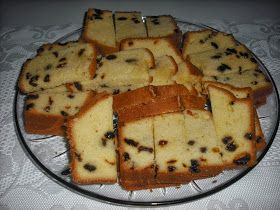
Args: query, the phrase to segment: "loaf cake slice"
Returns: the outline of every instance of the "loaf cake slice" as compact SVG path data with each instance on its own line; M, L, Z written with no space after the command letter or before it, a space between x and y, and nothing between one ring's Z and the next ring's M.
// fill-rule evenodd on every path
M251 69L257 69L258 65L257 66L257 61L253 58L246 47L242 45L237 45L239 46L234 46L229 48L223 49L218 49L206 51L201 53L197 53L188 55L186 59L187 59L194 65L199 69L200 69L205 76L215 76L232 73L242 73L246 70Z
M113 123L112 116L113 118L112 104L113 100L111 96L105 93L100 93L94 97L94 99L88 104L81 109L79 113L69 120L67 127L67 133L70 146L70 155L71 159L70 164L71 173L73 182L80 184L111 183L115 183L117 180L117 166L115 148L116 150L115 141L115 134L113 128Z
M220 145L221 149L222 160L227 168L234 168L242 166L251 166L255 164L256 158L256 150L254 138L255 138L255 124L254 120L255 118L254 113L255 115L253 104L251 98L240 99L236 98L233 94L226 90L225 89L209 85L208 90L212 109L214 124L216 130L218 141Z
M72 42L63 46L57 45L59 44L54 44L54 48L59 48L54 52L52 48L49 52L39 52L35 58L27 60L23 66L22 71L19 78L18 85L20 91L24 93L28 93L55 87L64 84L73 82L89 80L92 79L95 73L95 64L96 52L95 48L92 44L76 42ZM49 45L50 48L53 45Z
M140 12L115 12L114 17L115 28L116 38L117 43L120 43L123 39L130 38L147 37L146 27L145 26Z
M206 30L196 31L191 31L184 34L183 47L182 51L184 59L186 59L188 55L196 53L198 53L210 50L229 48L235 46L236 42L234 38L231 34L227 34L222 32L218 32L207 29Z
M175 46L179 47L181 43L182 35L182 33L175 20L172 16L168 15L162 15L158 16L147 16L145 20L146 20L146 25L148 37L158 38L159 37L165 37L171 39Z
M121 184L126 181L130 181L138 183L146 183L146 184L154 182L155 170L154 153L153 130L153 118L144 118L140 120L136 120L132 122L119 124L120 128L119 129L118 147L119 155L119 183L124 187L126 186Z
M143 48L139 49L135 49L125 50L108 55L104 57L97 61L97 68L96 73L92 82L97 86L101 87L122 86L127 86L133 84L142 84L144 85L149 83L150 79L148 71L149 69L154 67L155 64L153 55L148 49Z
M175 75L178 69L178 67L173 57L169 56L162 56L160 57L155 59L155 64L156 62L155 68L151 69L149 72L151 79L152 77L152 83L151 81L150 85L156 85L154 86L161 85L165 85L174 84L174 82L172 79L173 75Z
M172 56L177 64L178 64L184 61L179 50L178 50L174 44L170 39L166 38L138 38L132 39L134 38L128 39L130 38L123 40L120 45L120 49L122 50L126 49L145 48L149 49L153 54L155 58L157 58L165 55Z
M91 42L95 44L99 52L104 55L112 53L118 51L118 48L116 43L114 26L113 17L112 11L96 9L91 8L87 11L85 19L84 24L82 35L82 39L87 42Z
M255 104L262 102L265 97L271 93L273 89L272 86L271 82L267 79L261 71L257 69L251 69L253 70L248 70L241 73L236 73L223 75L211 76L204 76L202 80L205 81L213 81L231 85L239 88L250 87L253 91L252 96L254 100Z
M24 120L24 126L27 133L47 135L52 135L65 136L65 126L64 124L68 118L74 115L79 112L80 108L91 101L96 93L89 91L87 92L81 92L77 93L69 92L57 93L47 92L35 93L27 95L25 101L25 108L23 112Z

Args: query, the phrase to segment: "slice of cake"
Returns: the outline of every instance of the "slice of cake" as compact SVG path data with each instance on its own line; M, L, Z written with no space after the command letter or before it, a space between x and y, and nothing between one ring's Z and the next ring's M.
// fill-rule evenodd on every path
M205 29L207 30L197 31L191 31L184 34L183 47L182 51L183 55L184 58L188 58L186 57L191 54L196 53L202 52L210 50L229 48L232 47L236 45L236 41L232 35L221 32L211 31L213 30Z
M55 52L51 48L49 52L40 52L37 56L32 59L27 60L24 65L18 81L18 86L21 92L26 93L42 90L55 87L64 84L68 83L88 80L92 79L95 73L95 64L96 52L95 48L92 44L76 42L72 42L72 43L61 46L55 43L53 47L58 48Z
M27 133L37 134L52 135L64 136L65 134L64 124L67 119L72 116L79 112L80 108L91 101L96 93L89 91L87 92L81 92L77 93L69 92L58 93L46 92L36 93L30 94L26 96L25 104L25 108L23 113L24 119L24 126Z
M267 95L271 93L273 89L271 83L264 75L260 70L248 70L241 73L228 74L224 75L210 76L204 76L202 80L205 81L213 81L231 85L239 88L250 87L253 91L253 96L252 94L255 104L259 101L261 102Z
M148 71L149 69L154 67L155 63L154 62L154 58L151 52L148 49L142 48L140 49L135 49L125 50L108 55L97 61L97 68L96 73L92 82L97 86L102 87L123 86L127 86L133 84L142 84L144 85L149 83L150 79Z
M136 38L134 39L126 39L122 41L120 45L120 49L129 49L142 48L146 48L150 50L153 54L155 58L157 58L165 55L172 56L177 64L178 64L184 61L179 50L176 47L170 39L166 38Z
M147 37L147 34L145 26L140 12L115 12L114 16L115 16L114 20L115 26L116 39L117 43L120 43L123 39L130 38Z
M152 79L151 85L165 85L174 84L174 80L173 82L172 77L176 73L178 68L176 63L172 56L162 56L154 60L156 64L155 68L151 69L149 72L150 75Z
M117 180L117 166L115 148L116 150L115 141L115 134L113 128L113 123L112 116L113 118L112 104L113 100L111 95L101 93L97 95L90 103L84 106L76 116L69 120L67 127L67 131L70 147L70 155L71 159L70 164L71 173L73 182L80 184L111 183L115 183Z
M160 16L147 16L145 20L146 20L146 24L148 37L158 38L159 37L163 37L170 38L178 48L181 45L182 33L175 20L172 16L168 15L162 15Z
M121 124L119 130L118 146L119 158L119 180L121 185L124 187L126 186L121 184L126 181L130 181L143 184L146 183L154 182L155 170L154 153L153 130L153 118L143 118L145 119L137 120L132 122Z
M215 86L209 85L208 90L212 109L214 124L216 130L218 141L220 145L221 149L222 160L227 168L234 168L242 166L251 166L255 164L256 158L256 149L254 140L255 136L254 108L251 98L240 99L236 98L233 94L226 90Z
M118 48L116 43L114 25L113 19L113 15L111 11L106 10L94 9L92 8L87 11L85 19L84 26L82 34L82 39L87 42L91 42L95 44L99 52L104 55L112 53L118 51Z
M200 53L191 54L187 56L188 60L199 69L200 69L205 76L216 76L225 74L236 73L242 73L246 70L251 69L257 69L258 65L257 66L257 61L253 58L246 47L242 45L237 45L239 46L234 46L229 48L223 49L216 49L207 51Z

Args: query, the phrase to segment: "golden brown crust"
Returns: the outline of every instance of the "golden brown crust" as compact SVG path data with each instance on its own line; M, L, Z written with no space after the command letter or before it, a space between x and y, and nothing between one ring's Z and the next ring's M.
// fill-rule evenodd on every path
M262 131L261 125L260 123L256 109L255 110L255 131L256 149L257 151L261 151L266 147L266 143L264 135Z
M65 136L65 125L64 125L66 121L69 117L60 115L59 114L55 115L56 114L40 113L33 109L27 110L25 109L23 112L24 119L24 123L25 131L28 133L33 134L50 135ZM90 103L95 94L93 91L89 91L89 95L86 99L84 104Z
M83 106L82 106L80 110L76 115L69 118L67 122L67 138L69 143L70 149L70 165L72 181L78 184L85 184L106 183L115 183L116 181L117 180L103 179L83 179L79 177L79 175L75 169L76 169L78 161L76 156L75 149L75 139L73 135L73 128L76 120L84 115L89 109L100 101L110 96L110 94L104 92L102 93L96 94L90 101Z
M123 189L124 189L128 191L132 191L145 190L150 189L150 190L158 188L171 187L179 187L180 185L173 183L175 184L169 183L145 183L139 182L136 180L134 181L123 181L119 183Z

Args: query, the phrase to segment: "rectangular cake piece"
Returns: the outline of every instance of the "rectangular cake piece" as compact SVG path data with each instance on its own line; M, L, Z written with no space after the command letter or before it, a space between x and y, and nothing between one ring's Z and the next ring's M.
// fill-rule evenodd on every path
M85 19L84 24L82 35L82 39L87 42L91 42L95 44L99 52L104 55L109 53L116 52L118 49L116 42L115 36L115 32L112 11L96 9L91 8L87 11Z
M96 73L92 81L93 85L101 87L126 86L137 84L141 84L146 85L149 83L150 79L148 70L154 67L155 63L154 62L154 58L152 54L149 50L144 48L136 49L125 50L110 54L104 57L97 61L97 68Z
M182 33L175 20L172 16L168 15L162 15L158 16L147 16L145 20L146 20L146 24L148 37L155 37L153 38L160 37L165 37L171 39L173 43L174 41L175 46L180 46L182 37Z
M30 94L26 96L25 103L25 108L23 114L24 118L24 122L25 132L33 134L52 135L65 136L65 123L68 118L74 115L79 112L80 108L91 101L94 97L95 93L91 91L85 92L63 92L59 93L51 92L44 92Z
M229 48L236 45L236 42L234 38L231 34L227 34L223 32L218 32L207 29L206 30L196 31L191 31L184 34L183 47L182 51L184 59L186 59L188 55L196 53L198 53L210 50Z
M42 49L35 57L31 59L27 60L23 66L22 71L19 78L18 85L20 91L24 93L28 93L42 90L56 87L67 83L90 80L92 79L95 73L95 64L96 52L95 48L93 44L76 42L71 42L70 44L66 44L61 46L58 44L54 44L54 47L58 49L53 51L50 44L48 49L42 52Z
M143 118L143 119L121 124L119 131L118 145L119 157L119 179L121 186L123 182L131 181L138 183L146 183L146 184L154 182L155 170L154 153L153 130L153 118ZM122 186L125 187L125 185Z
M169 40L171 39L165 38L130 38L122 41L120 45L120 49L124 50L125 49L146 48L150 50L153 54L155 58L157 58L165 55L172 56L177 64L178 64L184 61L180 52L176 47L172 41Z
M245 70L252 69L257 69L258 65L256 60L251 55L246 47L242 45L238 45L224 49L216 49L198 53L188 55L186 59L187 59L194 65L199 69L200 69L205 76L215 76L233 73L238 73L242 74Z
M115 12L114 17L115 29L116 35L116 39L117 43L119 43L124 39L128 38L147 37L147 34L145 26L143 20L142 22L142 17L140 12Z
M105 93L101 93L96 95L93 100L82 108L79 113L69 120L67 127L67 134L70 146L70 155L71 159L70 164L71 173L73 182L80 184L111 183L115 183L117 180L117 169L115 135L113 128L113 123L112 116L113 118L112 104L113 100L111 96Z
M232 93L225 89L211 85L209 85L208 90L212 109L214 124L216 130L218 141L220 145L221 149L222 159L224 163L226 168L233 168L245 166L251 166L255 164L256 158L256 150L254 138L255 138L255 123L254 121L255 117L255 113L252 100L251 98L245 98L239 99L235 97Z

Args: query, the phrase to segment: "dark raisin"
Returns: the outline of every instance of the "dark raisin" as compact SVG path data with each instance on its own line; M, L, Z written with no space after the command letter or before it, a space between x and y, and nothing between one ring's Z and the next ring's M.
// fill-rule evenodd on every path
M252 140L254 136L254 134L249 132L250 133L247 133L243 136L249 140Z
M103 14L103 11L99 9L94 9L95 13L98 14Z
M242 68L243 67L239 66L239 71L238 71L241 76L242 73Z
M163 146L167 144L169 142L165 140L160 140L158 144L161 146Z
M143 146L139 146L138 148L138 152L145 151L152 153L153 153L153 148L151 148Z
M25 110L28 110L34 107L34 103L29 103L31 104L27 104L25 107Z
M172 172L176 170L176 167L174 166L168 166L168 172Z
M117 58L117 56L113 54L106 56L106 59L109 60L113 60Z
M100 87L103 88L107 88L109 86L105 84L101 84Z
M39 75L34 75L36 76L31 77L29 81L29 83L30 85L35 87L39 85L35 82L38 81L39 77Z
M251 84L256 85L259 83L257 81L253 81L252 83L251 81Z
M233 142L231 142L226 145L226 150L230 151L231 152L235 151L237 147Z
M252 57L251 59L250 57L250 61L254 63L257 63L256 59Z
M49 95L48 101L49 105L52 105L53 103L52 97L50 96Z
M211 42L211 46L212 46L216 49L218 49L219 48L217 44L215 42Z
M84 49L80 49L78 53L79 58L81 55L82 57L83 52L84 54L85 49L83 48Z
M104 18L100 16L102 15L96 14L93 15L94 19L98 20L96 19L102 20Z
M248 58L249 56L249 54L245 52L246 53L239 52L240 56L242 56L244 58Z
M56 51L52 53L57 59L58 56L58 51L57 53Z
M167 161L168 164L175 163L178 161L176 160L171 160Z
M93 78L96 78L98 75L96 73Z
M258 73L253 73L253 74L256 78L260 75Z
M193 140L189 140L188 143L188 145L192 145L191 146L195 144L195 141Z
M75 154L74 152L76 158L80 163L82 161L81 154L75 152Z
M70 94L68 94L67 97L71 99L75 97L74 95Z
M102 145L105 146L106 146L107 142L107 139L105 138L100 139L102 140Z
M126 59L125 62L129 63L133 63L137 62L137 59L133 58L129 58L131 59Z
M123 155L124 161L128 161L130 158L129 154L126 152L124 152Z
M124 141L129 145L134 146L132 147L137 147L139 143L134 141L135 140L125 138Z
M37 51L37 53L42 53L44 51L44 47L40 47Z
M44 106L44 111L47 112L51 111L50 110L50 106L46 106L45 108Z
M231 70L231 66L230 68L229 66L225 64L221 64L221 65L217 67L217 70L221 72L223 72L228 69L229 70Z
M198 41L202 44L205 42L202 40Z
M132 46L133 44L132 40L131 42L130 40L128 43L129 46Z
M259 69L255 69L255 72L261 73L263 72Z
M64 68L62 67L66 66L67 63L65 62L63 63L61 63L56 66L56 68Z
M236 58L240 58L240 56L238 55L236 55Z
M64 57L60 59L59 58L59 62L67 61L66 60L66 58Z
M249 154L247 154L243 157L233 161L235 164L240 165L246 165L250 160L251 159Z
M206 153L207 149L206 147L201 147L200 150L200 152L205 153Z
M75 82L73 83L76 89L80 91L84 90L83 89L82 86L79 82Z
M215 55L211 57L213 59L217 59L221 58L221 55Z
M96 166L95 166L91 164L88 163L86 164L82 167L85 167L83 168L89 171L90 172L92 172L96 170Z
M27 80L30 79L31 75L31 73L27 72L25 76Z
M52 68L52 64L49 64L45 66L44 69L46 70L50 70Z
M161 23L156 19L151 22L155 25L159 25Z
M137 19L135 19L132 21L136 24L140 23L141 22Z
M227 136L223 138L222 141L225 145L226 144L230 143L233 139L231 136Z
M199 173L200 171L198 167L199 167L199 164L197 160L193 160L192 158L191 163L190 169L189 167L191 173Z
M230 104L230 105L234 105L235 101L231 101Z
M216 80L217 82L218 78L217 76L216 76L212 76L214 80Z
M70 175L71 171L70 168L68 168L64 170L61 172L61 175L65 176Z
M50 80L50 75L48 73L44 78L44 82L49 82Z
M257 144L258 143L262 142L263 138L261 136L257 136L256 139Z
M236 49L232 48L227 48L226 51L234 54L238 54L237 53Z
M119 94L120 92L120 90L118 89L114 89L113 91L113 95Z
M174 29L174 32L177 33L180 31L178 29Z
M117 20L122 20L120 21L124 20L127 20L127 17L121 17L117 18Z
M112 139L116 136L115 135L113 131L109 131L105 133L104 136L108 139Z
M104 79L105 75L103 73L101 76L101 79Z
M101 62L102 58L103 57L97 57L96 59L96 63L99 64Z
M104 62L100 62L98 65L98 68L102 67L103 63Z
M32 99L30 100L32 100L40 98L39 97L39 95L37 94L31 94L26 96L26 100Z
M64 111L62 111L60 112L62 116L67 117L68 115L68 113Z

